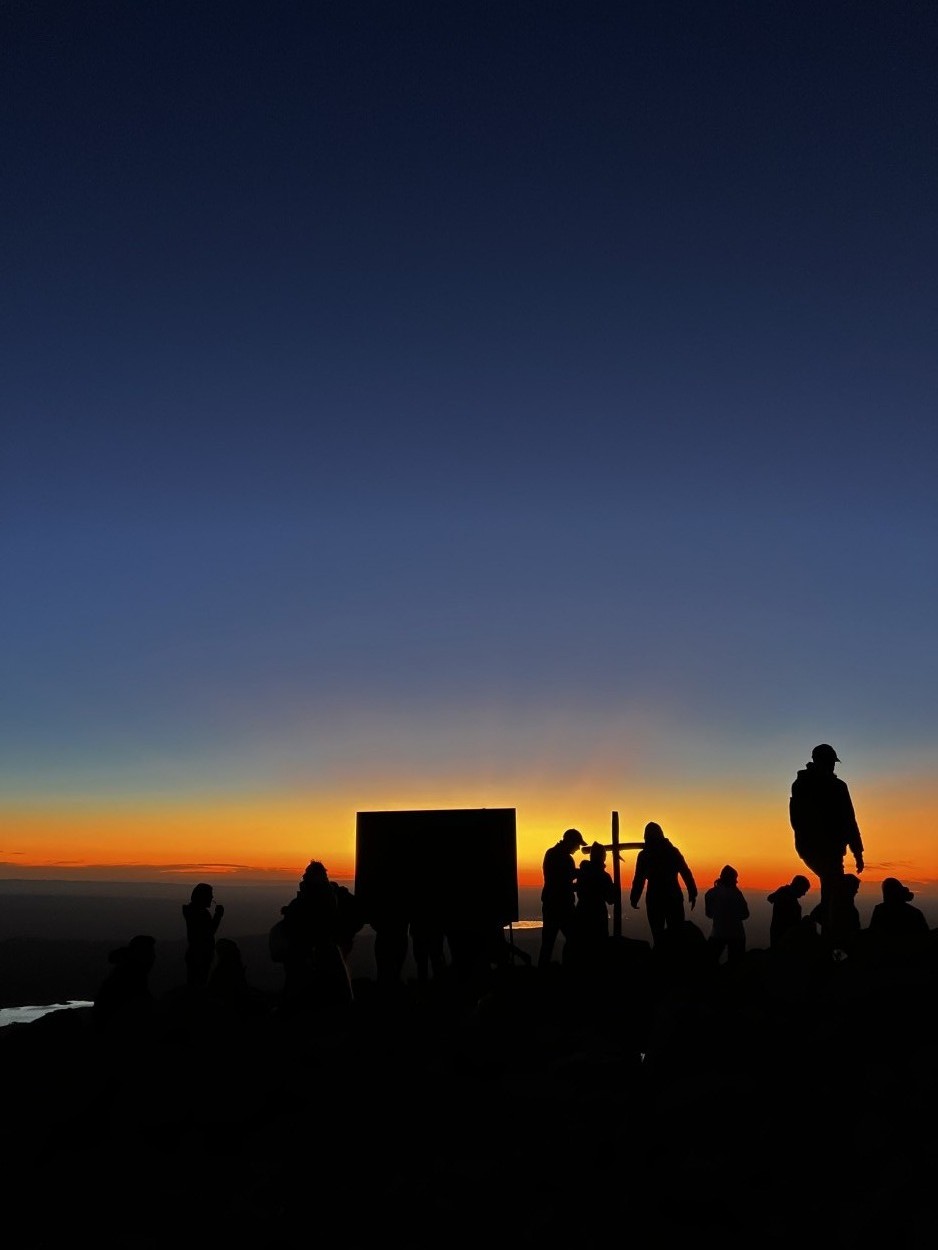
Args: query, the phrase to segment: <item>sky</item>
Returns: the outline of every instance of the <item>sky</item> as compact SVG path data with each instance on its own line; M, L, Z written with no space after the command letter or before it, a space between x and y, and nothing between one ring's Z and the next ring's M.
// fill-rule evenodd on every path
M538 881L542 853L570 825L604 841L617 811L626 841L655 819L682 849L704 885L729 861L745 885L775 885L799 871L786 809L791 780L819 741L834 744L864 832L868 878L938 883L936 471L936 88L938 12L930 2L531 2L289 3L6 0L0 5L1 157L4 172L0 482L0 874L113 877L298 875L310 857L351 875L358 810L515 807L520 879Z

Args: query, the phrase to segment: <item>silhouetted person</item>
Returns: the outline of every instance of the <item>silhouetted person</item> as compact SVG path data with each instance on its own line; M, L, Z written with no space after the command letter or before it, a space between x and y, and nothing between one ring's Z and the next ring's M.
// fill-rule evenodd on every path
M691 911L695 906L698 894L696 883L683 855L665 836L661 826L655 822L649 822L644 829L644 845L638 852L630 893L630 905L637 910L644 890L646 903L646 912L653 945L657 944L668 930L682 930L685 921L684 898L680 882L684 882Z
M542 930L538 964L539 969L550 966L557 937L562 934L566 943L572 930L576 902L575 885L577 869L572 853L579 847L585 845L585 840L578 829L569 828L563 834L560 840L546 851L543 860L543 886L541 894L542 912Z
M864 866L862 840L849 790L845 782L834 774L835 764L841 761L830 744L820 744L812 749L812 760L797 773L791 788L789 812L797 853L808 868L818 876L820 884L820 899L817 917L826 938L836 945L840 933L850 926L838 914L846 905L843 890L844 858L848 849L853 853L857 873L862 873Z
M267 997L249 984L245 964L238 944L230 939L220 938L215 943L215 962L208 979L206 994L209 999L238 1015L250 1015L259 1014L267 1010Z
M720 961L725 950L728 963L736 963L744 957L746 946L745 922L750 914L747 902L739 887L737 870L729 865L725 865L713 885L704 895L705 915L712 921L712 929L708 941L711 952L716 962Z
M285 934L283 1004L286 1008L310 1009L345 1005L352 1001L351 981L340 943L342 932L338 899L325 867L320 861L310 861L293 900L282 909Z
M212 910L214 887L204 882L196 885L192 890L189 903L183 905L182 910L186 927L187 946L185 954L187 985L190 989L203 989L207 984L215 952L215 935L224 915L224 907L217 903Z
M923 912L911 904L915 894L899 880L889 876L882 881L882 901L873 907L868 931L869 941L874 957L888 965L919 964L929 952L930 934L928 923Z
M92 1020L97 1029L137 1027L151 1017L153 1000L149 985L149 977L155 962L155 939L147 935L135 935L126 946L111 951L107 957L112 969L102 983L93 1001Z
M605 867L606 849L601 843L595 842L590 846L589 857L580 863L574 887L576 896L571 943L574 955L578 961L587 963L602 956L609 934L609 916L608 907L616 902L617 892L614 880Z
M810 891L810 882L803 874L796 874L790 882L779 887L767 896L767 900L772 906L772 915L769 934L770 949L778 947L786 935L798 927L802 919L801 899Z
M836 927L831 933L831 940L835 950L847 954L855 950L862 930L862 923L860 914L856 904L856 898L861 884L860 879L856 874L844 873L838 887L839 899L836 915ZM812 911L811 916L817 923L821 922L820 904Z

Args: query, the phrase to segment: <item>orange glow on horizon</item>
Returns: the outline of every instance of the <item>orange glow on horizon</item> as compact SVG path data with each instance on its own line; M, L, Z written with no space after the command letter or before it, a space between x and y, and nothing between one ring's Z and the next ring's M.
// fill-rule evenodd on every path
M517 811L518 876L521 887L540 886L543 853L570 825L580 829L587 841L611 842L612 811L618 811L621 842L640 842L646 821L655 819L686 856L701 891L709 887L725 863L738 868L742 889L770 890L801 870L787 818L787 787L768 798L764 789L739 785L729 797L724 786L674 788L663 797L659 786L629 793L627 803L542 785L509 795L474 792L472 786L437 783L431 786L365 786L352 802L348 795L258 795L250 799L152 800L34 802L0 809L0 876L82 874L123 872L126 879L232 874L244 879L298 876L311 858L322 859L334 878L354 878L356 811L441 808L512 807ZM866 848L866 881L893 875L922 884L938 881L938 852L933 831L938 802L938 784L896 782L852 789ZM620 861L623 882L630 880L636 852L625 850Z

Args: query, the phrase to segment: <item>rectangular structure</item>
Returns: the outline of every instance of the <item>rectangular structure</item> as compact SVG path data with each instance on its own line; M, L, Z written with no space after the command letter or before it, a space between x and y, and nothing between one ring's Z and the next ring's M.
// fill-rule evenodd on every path
M395 914L411 916L429 899L446 925L507 925L519 919L515 809L481 808L358 812L356 828L355 894L367 917Z

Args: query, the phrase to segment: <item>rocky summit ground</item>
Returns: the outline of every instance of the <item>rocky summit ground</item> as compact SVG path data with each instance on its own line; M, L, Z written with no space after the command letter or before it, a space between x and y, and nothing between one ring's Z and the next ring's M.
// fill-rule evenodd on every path
M86 1010L66 1011L2 1030L4 1229L10 1250L87 1243L124 1250L213 1245L569 1247L619 1243L734 1247L930 1248L936 1243L932 1195L938 1079L934 969L829 958L781 961L753 951L739 967L663 963L641 943L613 944L601 971L519 966L493 971L482 983L401 984L393 993L361 978L351 1007L285 1015L274 996L259 996L246 1011L167 995L143 1025L100 1032Z

